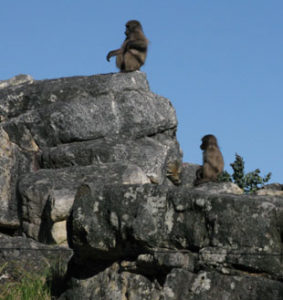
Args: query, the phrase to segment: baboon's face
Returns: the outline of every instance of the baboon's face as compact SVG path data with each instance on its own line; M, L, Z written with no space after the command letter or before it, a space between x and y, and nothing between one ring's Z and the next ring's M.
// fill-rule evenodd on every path
M141 26L139 22L134 20L135 21L130 21L126 23L126 29L125 34L128 38L129 36L133 31L134 33L137 29L141 29Z
M209 147L207 146L213 145L217 146L217 141L214 135L207 135L202 138L202 145L201 143L200 148L203 150L205 150Z
M203 138L202 140L202 144L200 145L200 149L203 150L207 149L208 143L208 139L207 138Z

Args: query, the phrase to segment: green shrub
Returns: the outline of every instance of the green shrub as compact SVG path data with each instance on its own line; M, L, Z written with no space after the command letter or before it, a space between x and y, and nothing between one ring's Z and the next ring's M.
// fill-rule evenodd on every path
M244 168L244 161L242 157L236 153L235 155L236 157L234 163L230 164L233 170L233 174L231 175L226 171L225 171L218 177L218 181L223 182L233 182L243 189L245 193L250 194L254 193L259 189L263 187L265 183L269 181L271 177L271 173L268 173L265 177L261 177L260 174L260 170L258 169L255 170L246 174L245 175Z
M218 181L221 182L232 182L232 178L230 174L226 171L223 171L218 177Z

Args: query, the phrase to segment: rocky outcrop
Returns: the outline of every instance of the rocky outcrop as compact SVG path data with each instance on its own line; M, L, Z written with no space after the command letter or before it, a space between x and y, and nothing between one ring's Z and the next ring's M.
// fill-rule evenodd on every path
M193 187L197 165L182 162L182 153L176 138L177 122L175 111L170 101L151 92L144 72L123 73L36 81L29 76L21 75L10 80L0 82L0 196L0 231L6 235L0 235L0 259L0 267L7 259L6 274L13 278L13 261L30 263L31 271L38 272L57 261L63 261L67 285L61 292L60 300L74 299L181 300L186 299L279 300L283 298L282 238L283 234L283 204L280 185L269 186L268 193L249 196L232 183L210 183Z
M0 227L15 228L21 226L26 235L40 241L53 242L52 229L55 222L67 221L77 187L84 182L102 182L130 184L154 182L160 184L169 183L166 176L166 163L172 161L181 160L180 150L175 135L177 124L175 112L169 101L150 92L144 73L136 72L125 74L112 74L88 77L65 78L54 80L36 81L11 85L0 91L1 105L1 149L3 153L0 163L5 172L1 174L3 187L2 208L0 218ZM19 184L19 195L14 193L16 184ZM20 196L22 206L18 206Z

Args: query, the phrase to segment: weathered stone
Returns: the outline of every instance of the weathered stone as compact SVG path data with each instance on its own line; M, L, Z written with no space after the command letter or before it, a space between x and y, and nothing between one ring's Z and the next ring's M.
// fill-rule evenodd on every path
M283 293L283 283L275 281L259 276L244 274L241 276L225 276L213 271L209 272L203 271L196 274L180 269L175 269L167 276L163 291L164 300L226 300L264 300L269 299L278 300L282 299Z
M136 266L136 270L141 269L140 273L146 273L158 276L161 273L168 273L168 271L174 268L180 268L192 271L194 271L196 266L196 260L197 256L191 252L187 250L187 251L165 249L163 250L156 249L153 254L142 254L137 257Z
M59 169L43 169L31 174L22 177L19 183L19 189L22 199L22 208L23 230L28 236L43 242L54 242L50 232L54 222L65 220L69 217L76 191L79 185L85 182L89 182L99 186L106 183L111 184L124 184L137 183L141 184L150 182L149 180L139 167L124 163L109 163L107 164L97 163L92 165L83 167L74 167Z
M17 166L17 161L16 154L17 150L15 146L10 142L8 134L0 126L0 170L1 168L0 177L0 227L9 228L17 228L20 224L18 216L18 206L15 200L15 189L17 176L15 173Z
M193 187L194 186L194 182L196 177L196 172L197 170L200 166L196 164L187 163L183 163L181 177L181 186Z
M168 100L149 92L144 73L134 72L126 75L112 74L89 77L83 77L53 80L49 81L37 81L23 89L7 90L9 97L2 95L2 114L7 121L3 125L11 140L21 147L24 142L22 137L24 132L28 130L31 134L39 148L55 146L64 143L100 139L104 137L118 136L139 137L151 136L170 129L176 129L177 122L175 112ZM14 109L10 108L12 96L17 97L17 103ZM109 83L108 89L104 84Z
M68 246L67 239L67 222L65 221L61 221L53 224L51 231L51 235L56 244L61 245Z
M119 272L120 267L118 263L114 263L112 266L99 273L91 278L78 280L73 278L71 284L73 288L64 293L59 299L62 300L75 300L79 299L92 300L118 300L122 299L133 300L161 300L159 289L160 285L156 282L151 281L145 277L140 275L127 272Z
M273 183L275 184L269 184L265 186L261 189L257 190L256 193L257 195L266 196L266 195L273 196L283 196L283 185L278 183Z
M231 300L264 300L268 299L277 300L281 300L283 295L283 286L282 282L274 281L259 275L242 273L241 276L232 276L222 275L214 271L201 271L197 273L193 273L187 270L180 268L173 269L166 276L164 281L145 277L139 274L123 271L124 267L116 263L111 266L101 271L97 274L87 279L72 279L71 284L72 288L63 293L59 299L64 300L86 299L87 300L107 300L118 299L141 300L147 299L162 300Z
M140 72L123 73L117 73L91 76L71 77L47 80L35 80L32 84L20 85L8 85L0 91L1 107L1 111L5 113L6 119L13 118L31 110L36 110L44 106L59 102L68 102L73 99L86 98L90 95L114 94L119 93L124 90L149 91L149 87L144 73Z
M157 183L162 184L166 179L166 170L165 166L168 161L172 161L180 158L179 147L175 140L167 139L159 140L158 135L154 138L145 137L137 140L109 139L102 139L90 141L59 145L57 147L45 148L41 156L41 166L44 168L64 168L74 166L85 166L97 163L122 162L127 162L139 166L149 178L155 178Z
M195 187L195 191L199 191L204 192L211 194L221 194L225 193L238 194L243 194L244 192L239 186L231 182L223 182L219 183L209 182L210 183L205 183Z
M152 251L151 250L152 254L142 254L138 255L135 261L131 260L132 261L123 260L120 264L120 271L133 273L142 275L147 277L154 278L160 282L164 280L166 276L172 269L177 268L181 268L185 270L188 270L193 272L196 268L197 255L187 250L182 251L180 250L174 250L166 249L162 250L156 249Z
M254 273L267 273L276 280L283 277L281 258L281 241L282 223L281 219L283 203L271 198L264 199L250 196L242 196L227 194L218 195L198 192L188 188L167 188L160 186L145 185L141 186L112 186L100 187L84 184L78 190L73 208L72 243L76 253L79 253L81 261L114 260L157 252L161 249L175 250L176 252L186 250L201 254L200 264L208 268L212 266L219 269L228 268L242 271L247 270Z
M82 250L81 256L85 252L83 249L87 250L86 256L94 252L92 258L100 257L107 260L121 257L125 257L132 252L137 253L142 250L144 241L148 242L143 246L150 247L168 247L168 237L166 237L170 230L171 222L170 215L167 216L167 225L165 228L163 218L167 208L165 186L158 189L156 185L132 186L125 189L121 186L107 186L105 189L97 187L97 185L84 184L78 190L73 208L73 244L75 248ZM132 240L132 243L127 243L128 238ZM147 197L143 197L146 193Z
M22 84L29 84L33 83L34 80L33 79L30 75L23 74L19 74L7 80L1 80L0 83L0 89L6 88L10 86L14 86Z

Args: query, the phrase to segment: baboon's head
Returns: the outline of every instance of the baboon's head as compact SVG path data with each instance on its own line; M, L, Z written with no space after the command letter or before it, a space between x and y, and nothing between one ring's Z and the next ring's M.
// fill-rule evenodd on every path
M209 146L213 146L211 145L218 147L217 142L217 140L215 136L210 134L209 135L205 135L202 139L202 145L201 143L200 147L202 150L206 150L208 147Z
M125 34L128 38L130 34L139 30L142 30L142 27L139 21L135 20L131 20L126 23L126 29Z

